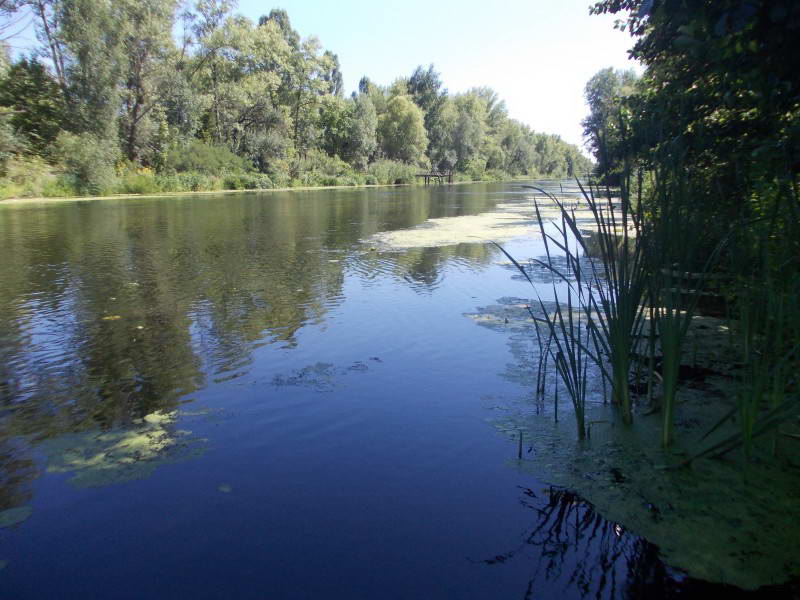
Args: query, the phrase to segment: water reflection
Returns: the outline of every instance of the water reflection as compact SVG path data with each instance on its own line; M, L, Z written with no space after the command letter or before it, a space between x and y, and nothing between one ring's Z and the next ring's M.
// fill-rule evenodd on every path
M320 192L0 206L0 397L0 512L30 502L30 482L39 474L23 436L39 445L49 459L50 471L70 472L74 481L91 485L140 477L165 461L184 455L187 442L173 424L181 399L200 389L246 374L252 366L254 351L265 344L289 349L298 346L298 332L309 323L322 323L344 300L344 281L349 272L364 284L387 275L421 293L429 293L441 285L444 265L455 260L472 266L489 263L495 252L480 243L402 252L380 252L361 242L378 231L415 226L429 218L474 214L490 209L505 196L503 190L482 186L466 189L414 189ZM159 414L168 422L148 423Z
M178 399L206 385L209 377L220 379L248 368L254 349L264 344L297 345L297 333L306 323L318 323L343 300L343 283L348 270L365 277L391 273L421 291L440 285L442 265L455 257L486 263L492 253L480 243L394 254L365 250L359 241L380 230L413 226L431 217L454 216L484 211L494 205L500 194L438 190L378 190L366 192L328 192L114 202L88 202L0 208L0 253L4 258L0 289L0 405L14 409L4 420L11 434L123 425L157 411L174 411Z
M722 593L727 597L750 597L754 596L791 597L789 586L762 589L757 594L729 586L707 583L692 579L666 565L660 560L658 547L626 530L622 525L605 519L587 502L569 490L549 487L538 491L523 487L519 503L535 512L534 526L522 535L523 541L516 547L481 561L485 565L497 567L514 560L527 561L531 566L531 576L522 597L529 599L546 597L611 599L628 598L666 599L712 595Z

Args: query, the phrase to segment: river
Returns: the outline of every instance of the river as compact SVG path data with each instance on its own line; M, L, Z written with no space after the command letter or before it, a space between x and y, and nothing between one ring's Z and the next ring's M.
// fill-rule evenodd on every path
M1 598L440 598L615 597L642 592L658 598L682 579L658 561L656 549L593 512L591 506L517 468L518 439L500 425L514 406L532 401L530 378L512 376L533 346L476 323L475 315L501 298L530 297L529 284L514 276L497 247L472 238L451 244L397 248L383 243L386 235L441 219L479 215L531 202L519 184L497 184L308 191L0 205L0 577ZM511 254L537 255L535 239L515 236L504 241ZM535 441L526 441L522 452L535 452Z

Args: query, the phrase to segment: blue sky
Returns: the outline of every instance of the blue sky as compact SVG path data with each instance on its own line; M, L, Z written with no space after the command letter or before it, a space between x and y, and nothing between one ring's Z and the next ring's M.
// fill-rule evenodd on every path
M580 121L587 111L583 98L583 86L593 74L605 67L641 69L626 57L632 42L630 36L613 28L614 16L589 16L589 0L497 0L493 3L476 0L407 0L399 1L335 0L285 0L275 5L259 0L240 0L238 12L255 20L274 6L286 9L294 27L304 37L315 34L326 48L339 55L347 93L354 89L363 74L380 84L387 84L399 76L411 74L416 66L433 63L450 92L457 92L484 85L494 88L507 103L510 115L539 131L558 134L571 143L582 144Z

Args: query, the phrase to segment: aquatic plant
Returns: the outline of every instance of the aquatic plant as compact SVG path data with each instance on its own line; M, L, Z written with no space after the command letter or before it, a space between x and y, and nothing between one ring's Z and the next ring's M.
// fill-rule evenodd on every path
M527 270L499 244L494 243L500 249L531 285L535 291L538 305L538 316L529 308L531 316L537 324L536 333L540 349L539 368L537 375L537 394L544 394L548 358L552 359L556 371L572 402L579 440L586 437L585 413L587 393L587 371L590 364L598 362L598 358L591 350L591 335L590 320L585 311L591 305L587 297L591 292L587 277L563 213L560 225L552 223L555 234L545 232L545 223L536 201L535 203L537 218L545 247L546 261L532 259L534 264L545 268L553 274L552 290L555 301L553 312L548 310ZM562 251L566 266L564 273L559 267L552 246ZM558 387L555 392L555 418L558 419ZM546 342L538 328L539 323L547 329ZM556 203L555 198L543 190L535 188Z

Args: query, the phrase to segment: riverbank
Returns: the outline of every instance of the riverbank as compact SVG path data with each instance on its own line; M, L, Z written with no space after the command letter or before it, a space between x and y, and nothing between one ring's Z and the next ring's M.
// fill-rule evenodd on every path
M256 189L239 189L203 191L163 192L148 194L118 194L98 196L28 197L0 199L0 206L8 205L76 201L114 200L141 198L141 199L154 198L183 197L189 196L228 195L250 193L300 192L307 191L336 190L353 190L378 188L425 187L420 184L368 184L353 186L307 186L272 188ZM479 183L498 183L518 181L514 179L502 181L458 181L447 185L465 185Z
M578 441L570 402L562 396L556 418L551 398L545 402L527 398L503 408L502 415L493 421L497 428L512 439L522 438L525 453L512 464L540 479L570 489L595 506L605 518L658 546L664 562L696 578L751 589L785 583L800 577L800 560L795 545L800 536L800 429L796 423L787 426L778 439L778 458L756 453L748 459L738 450L718 458L701 458L680 466L689 458L736 431L729 423L704 439L703 435L736 406L737 382L737 355L726 320L698 316L693 319L682 362L686 366L675 414L675 445L665 451L658 443L662 413L641 397L636 407L634 428L623 425L616 408L602 402L602 390L594 390L595 401L586 409L590 438ZM525 299L505 298L468 316L481 326L509 335L508 343L515 360L504 376L535 388L535 335Z

